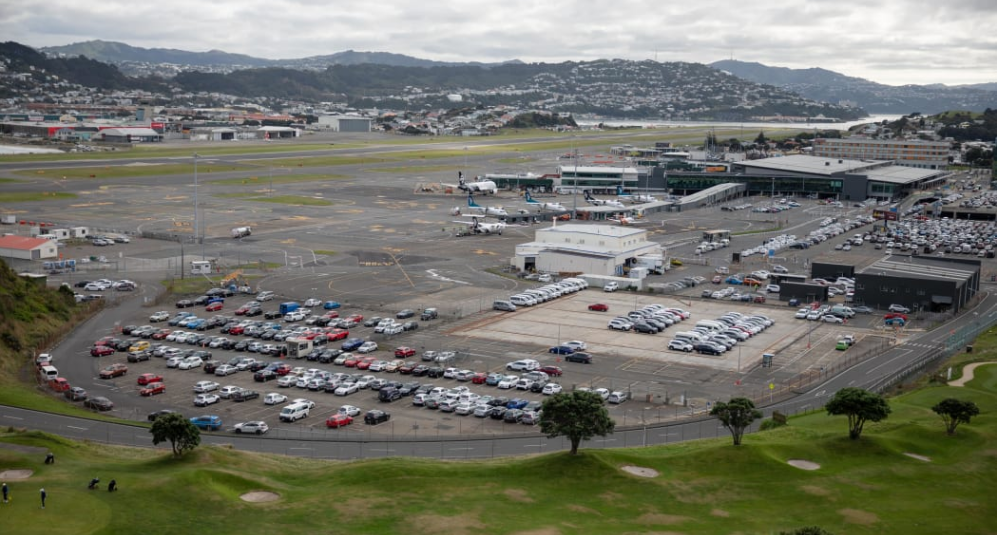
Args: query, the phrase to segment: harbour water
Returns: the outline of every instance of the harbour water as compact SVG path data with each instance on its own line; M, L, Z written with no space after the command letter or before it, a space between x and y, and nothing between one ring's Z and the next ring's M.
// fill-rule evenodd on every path
M885 120L892 121L899 119L902 115L877 115L854 121L836 123L832 122L740 122L686 121L657 121L651 120L643 121L607 119L603 120L591 119L576 120L580 126L592 126L600 124L616 127L624 127L628 126L648 128L703 127L713 127L727 129L743 129L753 137L758 134L754 132L760 128L776 129L797 128L804 131L809 130L837 130L844 131L854 126L872 123L880 123Z

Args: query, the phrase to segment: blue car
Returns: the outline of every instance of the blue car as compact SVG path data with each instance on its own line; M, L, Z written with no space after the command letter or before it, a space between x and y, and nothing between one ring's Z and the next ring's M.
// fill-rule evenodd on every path
M506 407L509 409L523 409L530 401L522 399L516 398L507 402Z
M326 310L340 309L341 305L339 302L335 301L326 301L322 307Z
M560 346L555 346L549 349L549 353L552 353L562 355L569 355L575 352L574 348L569 346L562 345Z
M725 283L729 284L738 285L742 285L744 281L734 276L733 276L726 278Z
M221 429L222 425L222 421L220 417L215 415L204 415L190 418L191 423L192 423L200 429L205 430L212 430L212 431Z
M341 349L344 351L353 351L357 349L366 342L362 339L358 338L349 338L342 343Z

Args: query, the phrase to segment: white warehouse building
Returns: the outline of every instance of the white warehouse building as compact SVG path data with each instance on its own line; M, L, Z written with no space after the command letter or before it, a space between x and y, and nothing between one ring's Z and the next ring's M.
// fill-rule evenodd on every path
M511 261L513 266L524 271L540 271L554 273L583 273L602 276L624 276L626 269L637 263L637 257L647 255L662 255L662 247L657 243L648 241L648 231L641 229L624 226L567 224L536 230L535 241L518 245Z

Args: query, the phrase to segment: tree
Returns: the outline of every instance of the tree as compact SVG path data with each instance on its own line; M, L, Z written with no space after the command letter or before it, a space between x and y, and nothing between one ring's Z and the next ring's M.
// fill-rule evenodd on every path
M831 533L817 526L807 526L809 527L798 528L794 530L790 531L784 531L780 532L780 535L832 535Z
M191 422L178 413L171 413L157 417L150 430L153 436L153 444L157 445L168 440L171 444L174 456L178 457L187 451L191 451L200 444L200 433L198 428Z
M825 407L829 415L847 415L849 424L849 437L854 440L859 439L866 421L878 422L887 418L891 410L886 400L881 396L863 389L854 387L848 387L838 390Z
M768 141L765 135L764 136L764 131L760 131L757 137L755 138L754 143L761 145L767 144Z
M959 424L964 423L968 424L973 416L979 415L980 411L977 405L971 401L964 401L953 398L946 398L932 407L932 410L938 414L943 420L946 426L947 435L954 435Z
M742 397L732 398L729 402L717 402L712 409L710 414L717 417L721 422L725 428L729 430L733 438L733 444L736 446L740 445L745 430L755 420L763 417L762 412L756 409L752 401Z
M571 454L576 455L581 441L590 439L594 436L605 436L612 433L616 423L610 418L601 396L593 392L581 391L557 393L543 402L540 423L541 430L549 439L565 435L571 442Z

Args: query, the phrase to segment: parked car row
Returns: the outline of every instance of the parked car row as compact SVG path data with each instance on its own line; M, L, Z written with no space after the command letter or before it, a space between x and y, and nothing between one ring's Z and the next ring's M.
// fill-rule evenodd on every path
M500 300L495 302L493 306L496 310L509 311L514 311L516 306L532 306L555 299L562 296L588 288L588 283L582 279L572 278L568 278L561 281L526 290L520 293L510 296L508 300Z
M612 330L629 331L650 334L656 334L671 326L690 318L692 314L682 309L666 307L660 304L651 304L637 310L629 312L626 316L617 317L609 322L608 328Z
M669 350L688 352L695 351L699 353L714 355L719 355L731 349L737 344L763 331L774 324L774 320L761 314L749 315L731 311L713 320L699 320L694 327L684 332L677 332L667 346Z

